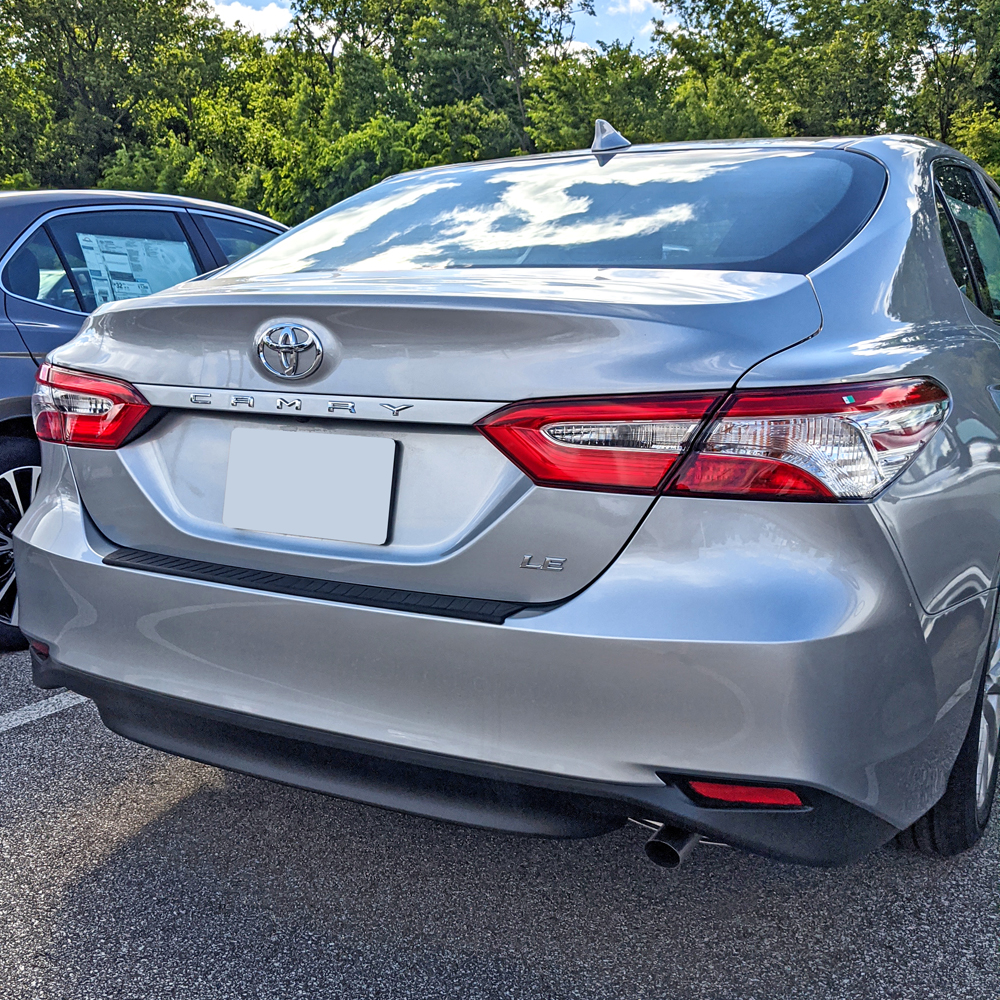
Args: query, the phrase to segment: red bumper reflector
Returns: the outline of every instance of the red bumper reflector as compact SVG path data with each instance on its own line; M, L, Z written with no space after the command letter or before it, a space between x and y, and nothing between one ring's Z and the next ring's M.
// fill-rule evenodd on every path
M36 652L36 654L42 658L47 658L49 655L49 646L42 642L35 640L30 640L29 645L32 650Z
M768 806L803 806L802 800L794 791L784 788L698 781L688 781L691 790L702 797L724 802Z

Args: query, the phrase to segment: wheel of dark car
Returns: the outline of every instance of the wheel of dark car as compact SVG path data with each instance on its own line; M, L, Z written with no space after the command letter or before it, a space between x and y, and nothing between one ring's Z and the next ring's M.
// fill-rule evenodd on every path
M984 673L970 727L953 769L944 795L933 808L898 837L901 846L940 856L952 856L970 848L981 838L989 821L997 785L998 743L1000 739L1000 637L995 630L990 657Z
M33 498L41 471L39 445L34 439L18 437L0 438L0 650L26 649L27 642L17 625L17 590L13 557L12 536L14 529Z

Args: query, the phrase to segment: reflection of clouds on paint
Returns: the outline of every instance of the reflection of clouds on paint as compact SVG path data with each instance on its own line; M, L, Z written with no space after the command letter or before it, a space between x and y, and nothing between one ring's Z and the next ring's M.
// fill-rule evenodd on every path
M686 204L671 206L643 216L610 215L598 220L565 224L561 218L541 219L532 217L529 211L520 210L516 225L510 226L511 206L499 204L457 211L436 221L444 224L438 241L392 247L357 264L347 266L368 270L387 270L412 266L422 258L437 257L436 266L445 267L451 263L442 253L442 243L450 244L456 252L500 251L542 246L572 246L650 234L669 224L690 221L693 217L693 206ZM509 223L501 228L497 223Z
M717 165L704 163L682 164L666 178L662 162L638 163L635 169L613 175L595 174L591 162L584 160L579 165L554 172L548 167L502 171L489 178L489 184L506 185L497 201L492 204L453 210L440 216L434 222L441 227L441 238L468 250L507 249L532 245L569 245L650 233L666 225L691 220L693 207L685 203L666 206L648 214L627 216L617 212L599 219L580 220L592 208L593 198L570 194L570 190L584 184L591 186L617 185L638 186L648 182L699 180L717 171Z
M812 158L810 167L792 173L777 162L811 158L811 150L716 149L676 148L665 154L635 152L608 160L585 155L553 160L512 160L419 172L387 180L331 209L232 266L227 273L235 277L286 274L311 270L387 271L428 267L590 266L630 260L638 266L693 266L695 260L714 262L720 242L735 232L744 250L727 250L726 261L765 258L819 219L839 201L852 174L849 166L832 158ZM775 169L782 178L782 194L774 193ZM751 221L765 211L768 227Z
M440 178L429 178L425 183L413 183L384 197L352 205L348 203L318 217L307 226L299 227L265 246L268 269L274 272L288 273L306 268L312 263L312 254L344 245L349 238L368 229L379 220L399 210L413 206L428 194L459 185L457 181ZM258 268L256 261L260 254L250 254L245 263L238 263L232 267L229 273L237 275L255 273Z
M505 185L492 203L452 209L437 216L430 224L437 230L435 241L393 246L350 267L379 270L412 266L423 258L436 257L436 266L448 266L450 259L441 252L446 245L456 253L512 250L540 246L578 246L605 240L647 235L672 224L690 222L694 216L694 206L685 202L668 205L644 214L610 213L599 218L584 218L593 206L593 198L570 192L581 185L634 187L653 182L697 182L727 168L719 163L706 163L698 153L688 160L682 153L672 161L668 177L660 158L644 161L637 157L628 170L613 174L595 173L592 161L585 160L553 170L550 164L532 168L520 166L498 171L486 180L490 185ZM398 232L384 242L400 237Z
M428 255L436 256L438 267L450 264L443 245L456 251L501 251L530 246L580 245L606 239L648 234L668 225L692 220L693 206L683 202L663 206L645 214L609 213L597 218L584 218L593 205L592 197L571 191L581 185L635 187L650 183L695 183L729 168L743 157L731 154L728 163L717 159L707 163L700 151L674 153L666 170L662 158L634 157L627 169L612 172L596 171L591 158L564 164L514 165L506 169L491 168L486 183L500 188L488 203L455 207L428 219L410 216L415 222L406 230L381 234L378 243L387 249L349 267L388 269L413 266ZM394 191L390 180L383 196L366 199L355 205L348 202L274 242L229 271L234 275L254 273L265 260L269 271L288 273L316 266L317 255L342 246L380 221L445 189L459 187L458 179L440 174L419 182L408 178ZM399 243L410 229L429 223L437 232L433 243L418 238L411 243Z
M227 26L232 27L239 23L246 29L254 33L269 37L286 28L291 21L292 13L289 7L280 5L272 0L264 6L258 8L237 0L227 3L214 2L215 13Z
M595 171L593 158L585 157L560 164L557 170L545 162L533 167L515 165L506 170L496 169L486 180L491 184L506 184L516 189L517 197L529 198L542 211L546 211L543 204L566 198L567 189L582 183L598 186L609 185L640 186L650 183L691 183L703 180L744 160L760 158L756 151L736 151L721 153L709 160L701 149L673 151L667 160L659 156L636 156L626 162L628 167L611 172Z

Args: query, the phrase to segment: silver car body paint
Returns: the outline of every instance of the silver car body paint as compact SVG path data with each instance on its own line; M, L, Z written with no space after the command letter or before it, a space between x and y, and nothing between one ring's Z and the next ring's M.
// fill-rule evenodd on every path
M740 386L775 386L882 377L888 374L932 374L949 387L955 405L947 425L912 466L873 504L900 550L922 606L933 613L995 588L1000 544L1000 466L997 449L1000 433L1000 414L988 388L1000 380L1000 328L971 305L950 277L938 232L928 161L938 156L964 161L956 152L928 141L889 138L856 141L852 147L874 153L890 167L890 183L883 204L863 232L844 250L810 275L824 312L824 334L758 364L740 380ZM886 261L895 263L887 274Z
M921 139L889 138L837 142L883 161L891 177L879 209L851 244L808 276L700 271L448 272L226 280L225 274L101 310L51 361L129 380L170 411L152 430L114 453L46 445L44 482L16 533L22 628L50 646L53 659L79 671L194 702L385 744L554 775L654 787L662 770L801 784L827 791L902 829L940 798L968 725L993 613L1000 535L1000 416L986 387L1000 381L999 328L970 308L951 278L936 229L928 161L955 152ZM846 382L911 374L938 378L953 398L950 418L918 460L873 503L827 504L633 496L537 488L470 426L505 401L538 397ZM247 541L221 520L228 432L255 420L312 434L341 428L358 414L323 409L333 400L367 407L356 432L395 437L405 455L390 543L378 548L275 536ZM117 546L320 579L558 605L488 624L298 598L106 566L100 560ZM288 387L266 377L251 359L251 334L271 318L291 315L336 338L338 363ZM519 565L528 552L566 560L560 572L524 572ZM236 415L224 401L236 390L264 401ZM276 399L295 396L312 408L288 412ZM395 419L380 403L411 405Z
M561 600L585 586L614 559L652 503L648 497L536 488L470 425L503 402L531 396L635 392L667 388L725 388L763 352L778 350L816 333L822 320L811 286L803 276L741 272L630 272L620 275L631 302L624 306L601 287L617 276L541 271L485 274L355 277L319 284L313 276L302 275L303 292L280 292L281 310L292 310L326 336L336 330L338 363L278 393L246 353L233 371L232 328L255 331L273 314L275 291L262 281L212 287L211 279L164 299L145 312L101 311L58 361L147 384L137 373L152 348L178 338L171 330L193 324L202 331L200 354L157 349L157 373L186 410L170 417L132 446L113 452L77 450L72 461L84 504L100 529L121 545L221 563L361 584L534 602ZM366 421L361 432L402 441L400 479L391 544L381 548L285 537L253 538L221 524L228 446L232 426L254 421L309 432L296 418L319 410L318 420ZM538 552L567 560L560 574L521 572L523 555ZM254 399L252 411L243 399L234 414L227 385ZM411 403L403 423L380 403ZM471 388L475 400L447 400L456 385ZM414 427L426 412L451 426ZM304 400L301 412L277 404L293 396ZM328 408L332 402L354 403L356 412ZM210 388L213 403L191 403Z
M151 382L150 351L156 355L155 382L166 385L322 394L434 400L455 399L503 401L540 396L655 391L731 385L754 361L818 331L821 316L807 278L773 273L620 269L496 269L487 271L317 275L309 273L282 276L280 283L246 279L209 278L175 287L140 306L118 303L97 311L76 339L59 351L58 363L102 372L139 383ZM234 336L292 312L326 338L335 333L339 364L326 364L311 378L281 385L261 371L240 339L234 352Z
M18 556L30 582L22 600L33 635L42 629L54 658L111 679L187 699L369 739L538 771L620 782L655 783L657 770L671 768L809 784L846 796L900 826L921 814L944 790L953 753L969 723L968 683L986 625L987 601L975 598L935 617L918 613L893 548L870 507L663 498L613 567L576 599L550 612L490 625L268 595L106 567L100 559L114 547L87 527L63 447L47 445L45 496L30 509L22 533L39 539Z

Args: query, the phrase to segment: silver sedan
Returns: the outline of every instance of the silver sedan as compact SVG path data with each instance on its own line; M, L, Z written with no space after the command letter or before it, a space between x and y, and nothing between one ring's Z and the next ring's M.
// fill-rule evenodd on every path
M970 848L986 828L995 791L1000 685L996 606L1000 519L1000 192L976 165L944 145L908 137L696 143L636 147L599 121L593 150L422 170L389 179L321 214L231 267L146 298L103 306L41 370L33 406L44 466L37 497L15 533L21 627L30 640L37 685L67 687L93 697L110 729L177 754L359 801L477 826L545 836L594 836L632 820L649 829L652 860L677 865L701 836L807 865L844 863L894 838L943 857Z

